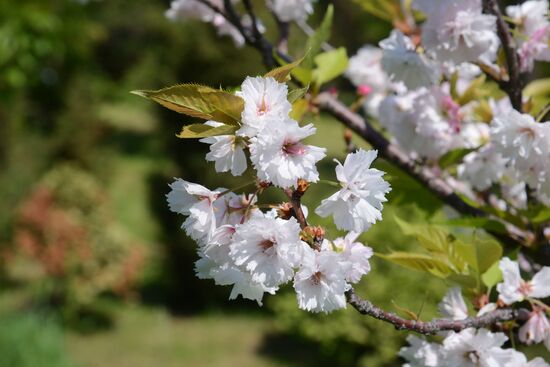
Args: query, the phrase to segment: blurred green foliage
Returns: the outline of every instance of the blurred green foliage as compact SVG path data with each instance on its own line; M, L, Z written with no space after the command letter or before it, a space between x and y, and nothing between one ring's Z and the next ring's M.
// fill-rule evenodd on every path
M0 323L2 326L0 329L0 366L7 367L70 367L74 365L69 362L66 356L62 331L53 319L37 314L25 315L12 314L0 316Z

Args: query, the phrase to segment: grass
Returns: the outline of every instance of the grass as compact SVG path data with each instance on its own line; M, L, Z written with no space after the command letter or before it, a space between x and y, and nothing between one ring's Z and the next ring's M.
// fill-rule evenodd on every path
M146 308L141 306L124 307L118 311L116 327L108 331L92 335L84 335L73 333L67 334L67 345L70 356L79 367L102 367L106 366L129 367L148 367L152 366L173 367L217 367L228 366L251 367L276 367L284 365L268 357L260 354L264 337L273 327L269 319L247 315L226 315L218 314L199 315L188 318L176 318L159 309Z

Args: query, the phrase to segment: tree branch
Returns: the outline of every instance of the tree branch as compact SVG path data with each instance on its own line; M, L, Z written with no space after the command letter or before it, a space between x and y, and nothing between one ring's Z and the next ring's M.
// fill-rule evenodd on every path
M522 113L522 83L520 75L519 62L519 58L516 50L516 46L507 24L496 0L483 0L483 8L485 13L493 15L496 17L497 31L499 37L505 54L509 79L507 81L499 83L507 93L514 108Z
M276 65L272 52L272 47L263 36L260 31L258 25L256 16L254 12L252 4L250 0L243 0L243 3L247 12L251 19L252 24L252 28L254 36L254 45L259 51L260 49L264 62L267 67L272 68Z
M301 202L301 198L304 194L298 189L294 190L286 189L285 192L289 199L293 209L294 215L299 223L302 229L306 228L308 225L305 215L302 209Z
M421 334L428 335L435 334L442 331L453 331L458 332L467 328L480 328L494 325L500 322L504 322L513 320L524 321L528 318L528 310L516 310L509 308L498 309L479 317L472 317L461 320L441 319L436 319L429 321L411 320L402 318L394 313L385 311L374 305L369 300L364 300L357 296L352 288L346 292L346 297L349 304L362 314L370 316L382 321L392 324L396 329L413 331Z

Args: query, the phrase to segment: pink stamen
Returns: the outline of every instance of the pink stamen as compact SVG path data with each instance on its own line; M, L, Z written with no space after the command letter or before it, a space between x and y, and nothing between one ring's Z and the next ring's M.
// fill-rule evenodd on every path
M532 284L529 282L522 281L519 288L520 293L527 297L531 294L532 290Z
M265 100L265 96L263 96L262 99L261 104L258 108L257 114L259 115L257 116L262 116L266 114L270 111L270 107L266 104Z
M459 133L461 129L461 123L462 117L460 113L460 105L453 100L451 96L445 96L442 101L443 107L449 119L449 124L453 130L457 133Z
M306 153L306 146L299 142L285 142L282 148L283 152L287 154L288 155L294 156L303 155Z
M372 93L373 89L368 85L361 85L357 87L357 94L358 94L365 97Z

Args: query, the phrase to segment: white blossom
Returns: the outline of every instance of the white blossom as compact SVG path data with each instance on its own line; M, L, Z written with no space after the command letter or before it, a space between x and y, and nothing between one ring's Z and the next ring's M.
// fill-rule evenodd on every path
M388 87L389 83L388 77L382 68L381 62L383 55L383 51L379 48L367 45L358 50L356 55L351 57L345 75L356 87L367 86L371 89L372 93L384 93Z
M242 120L242 126L237 133L244 136L253 137L263 129L268 123L269 125L288 119L288 115L291 110L291 105L287 99L288 88L286 84L277 82L274 78L268 77L247 77L241 86L241 91L236 94L244 99L244 108L241 116Z
M504 158L500 153L496 152L494 148L488 145L477 151L472 152L468 154L463 158L463 162L457 168L458 177L462 180L469 182L476 190L482 191L488 189L494 183L499 181L505 172L508 159Z
M481 366L485 367L500 366L504 366L510 359L511 355L514 351L511 349L502 349L501 347L508 339L504 333L493 333L485 329L479 329L467 328L458 333L450 333L443 342L444 354L444 365L451 367L476 367Z
M546 316L545 311L537 308L530 313L528 321L520 328L518 333L520 341L529 345L532 344L536 344L544 341L545 337L546 339L550 333L550 323Z
M280 20L285 22L294 21L305 21L309 15L313 12L313 5L312 7L313 0L269 0L268 3L271 8Z
M441 345L435 343L431 343L422 338L413 335L409 335L406 340L410 345L406 347L401 347L399 355L409 362L403 366L410 367L437 367L441 366L443 362L441 354Z
M222 190L212 191L198 184L191 183L181 179L177 179L170 185L171 191L166 195L170 210L179 214L188 215L182 226L188 235L198 242L211 235L216 226L214 211L214 202L218 197Z
M390 37L380 42L380 46L383 50L382 65L383 69L390 77L394 81L402 81L409 89L415 89L424 86L429 86L438 83L440 77L439 66L434 61L430 60L424 55L418 53L415 48L411 40L398 30L393 30Z
M303 179L309 182L316 182L320 178L315 164L325 157L325 149L310 145L303 144L302 140L314 134L316 130L311 123L301 128L296 121L287 118L284 122L274 122L270 127L263 130L251 140L250 149L251 154L250 158L261 180L270 182L279 187L287 188L296 185L298 179Z
M434 54L436 59L441 62L449 61L458 64L465 62L481 61L487 64L491 63L496 59L496 55L499 45L499 41L496 31L496 16L483 14L481 0L441 0L436 3L432 1L415 1L417 7L427 13L427 20L422 27L422 44L429 52Z
M170 5L170 8L165 12L166 17L172 20L176 20L181 18L186 19L199 19L205 22L210 22L215 16L215 12L210 8L206 5L196 0L173 0Z
M240 32L235 26L225 19L223 15L217 13L212 9L198 0L173 0L170 5L170 7L166 12L166 17L173 21L178 20L197 19L212 24L217 30L217 32L220 36L227 35L231 37L237 47L242 47L244 44L244 38ZM211 4L219 8L223 8L223 0L210 0Z
M232 175L239 176L246 170L247 166L246 156L244 152L245 144L242 139L233 135L222 135L212 137L204 138L198 141L205 143L210 144L210 151L206 156L206 160L209 161L215 162L215 168L216 172L231 172ZM205 124L213 127L222 126L223 124L213 121L207 121Z
M302 258L303 244L300 238L300 226L294 217L289 220L265 218L253 218L244 224L238 225L230 247L230 254L236 265L252 274L252 279L269 287L276 287L289 281L294 273L293 269L298 266Z
M230 225L224 225L217 228L208 243L199 248L199 259L195 264L195 270L198 278L203 279L213 279L217 285L231 285L233 286L229 299L234 299L239 295L246 299L256 300L259 305L262 305L263 293L275 294L277 287L268 287L261 282L253 280L251 274L242 270L234 264L233 259L229 256L231 243L236 230L234 226Z
M515 39L519 46L518 51L520 62L520 71L525 72L532 71L536 60L546 61L550 61L550 49L549 45L550 37L550 22L548 18L549 5L548 0L530 0L518 5L510 6L506 7L506 13L513 21L516 25Z
M538 357L530 361L528 361L526 356L522 353L512 349L509 349L508 355L509 359L506 363L501 366L506 367L550 367L542 358Z
M491 140L496 149L506 158L510 160L511 167L514 169L516 178L521 181L526 182L531 188L536 189L539 195L543 196L550 193L550 161L548 158L550 155L550 122L537 123L532 116L513 110L508 113L495 116L491 125Z
M340 261L343 266L346 280L351 283L356 283L360 281L362 277L370 271L371 267L370 266L369 259L374 254L370 247L366 246L361 243L356 241L360 233L350 232L343 238L338 238L333 241L334 245L340 253Z
M217 268L212 271L212 276L217 285L233 285L229 300L236 299L240 294L243 298L257 301L259 305L262 305L263 294L266 292L274 295L278 288L276 287L268 287L263 283L255 281L249 273L242 271L238 268L225 263L223 266Z
M399 145L409 152L416 156L428 158L433 160L437 159L450 150L463 145L462 138L459 133L462 120L460 109L452 99L439 86L428 89L422 88L408 93L388 96L382 101L379 111L379 119L381 123L392 134Z
M251 217L259 215L260 217L262 215L260 210L254 207L257 200L256 196L251 194L247 195L246 194L238 195L232 192L230 192L219 198L214 202L214 211L216 222L216 227L224 225L233 225L242 224Z
M467 307L462 296L461 289L458 287L452 287L447 293L443 299L438 305L439 312L444 316L450 318L454 320L462 320L468 318L468 312Z
M353 231L359 233L366 231L374 222L382 219L383 202L387 200L385 196L391 189L389 183L382 178L384 172L369 167L377 156L376 150L365 151L360 148L357 152L348 154L343 165L339 162L336 168L336 175L342 189L322 201L320 205L315 212L322 217L332 216L338 229Z
M294 286L297 296L299 308L307 311L328 313L334 310L346 307L345 291L349 290L349 286L345 280L345 275L338 261L338 254L331 251L315 251L308 247L304 247L304 254L300 268L296 274L294 280Z
M388 76L382 68L381 60L384 52L379 48L367 45L358 50L357 54L351 57L345 74L348 79L356 86L358 91L365 99L364 106L366 111L372 116L377 116L379 104L383 99L387 92L391 87Z
M472 122L468 123L459 124L460 139L463 141L461 145L465 148L474 149L482 146L486 144L490 141L490 129L488 125L484 123L479 123ZM461 111L457 111L457 115L461 115Z
M501 258L499 266L503 275L503 282L496 285L499 293L499 299L506 304L510 304L522 301L526 298L544 298L550 296L550 267L545 266L536 274L534 276L531 281L524 281L521 277L518 263L506 257L502 259Z

